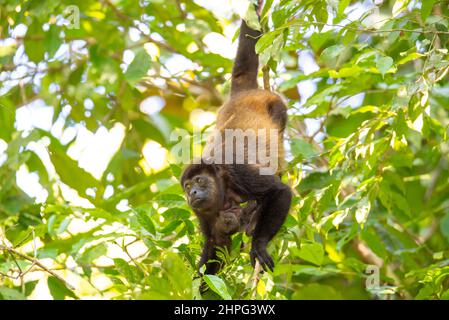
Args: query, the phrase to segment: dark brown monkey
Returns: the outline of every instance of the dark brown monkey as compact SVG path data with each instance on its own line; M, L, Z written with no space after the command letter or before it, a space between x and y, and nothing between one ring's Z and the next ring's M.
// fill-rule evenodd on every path
M264 270L273 269L274 263L267 251L267 244L272 239L284 222L289 210L292 195L290 187L282 182L279 175L279 170L270 174L261 174L260 169L268 166L257 157L257 162L252 164L234 161L226 164L215 153L210 159L203 158L199 164L191 164L184 170L181 181L190 205L198 217L205 241L200 261L200 267L206 263L206 274L215 274L220 268L215 251L217 246L231 247L231 236L220 230L223 226L219 219L229 220L231 235L238 223L235 218L242 215L243 209L235 208L234 203L253 201L255 205L248 215L254 226L250 256L253 267L257 258ZM246 23L242 21L236 58L233 67L230 99L219 110L216 123L216 132L224 133L226 129L250 129L255 131L273 129L277 134L277 150L271 150L271 144L267 138L265 147L268 154L275 152L278 168L283 160L283 134L287 119L286 107L279 96L269 91L257 89L258 57L255 52L255 44L261 33L248 27ZM248 156L248 141L245 139L245 161ZM237 197L238 201L228 199ZM220 213L226 213L223 218Z

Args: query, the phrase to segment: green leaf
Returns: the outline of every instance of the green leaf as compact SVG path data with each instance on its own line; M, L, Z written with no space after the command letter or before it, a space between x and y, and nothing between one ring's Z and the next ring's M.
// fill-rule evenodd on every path
M153 222L145 210L140 209L136 209L135 211L137 218L137 220L142 227L151 234L154 235L156 234L156 230Z
M393 17L394 17L398 16L401 12L405 10L410 0L396 0L394 4L392 9L392 13ZM428 0L423 0L426 1Z
M217 276L213 275L204 275L203 279L204 279L208 286L216 293L225 300L231 300L232 298L229 293L226 285L222 279Z
M121 274L131 283L140 283L140 282L143 277L141 270L134 266L129 264L129 263L124 260L120 258L115 258L117 259L113 259L115 265L120 274Z
M380 58L379 58L376 64L376 66L379 71L382 75L383 76L390 70L394 63L394 60L390 57L382 57Z
M449 290L445 290L447 291L443 292L440 298L442 300L449 300Z
M79 259L77 259L79 263L87 265L92 263L94 260L103 256L106 255L107 251L107 247L105 243L101 243L88 248L83 252L83 253Z
M362 69L356 65L353 65L355 66L341 68L339 71L331 70L329 70L329 76L333 78L342 78L355 77L359 75L362 71Z
M77 299L77 297L73 291L66 287L66 285L56 278L52 276L49 276L47 280L47 284L51 294L55 300L64 300L66 296L67 297L71 297L72 298Z
M34 39L45 35L44 34L41 24L35 20L28 28L24 42L25 47L25 51L29 59L34 62L38 63L44 60L44 52L45 54L44 42L39 40Z
M8 142L11 140L11 137L14 130L15 114L16 116L15 110L15 106L10 100L0 96L0 138Z
M313 263L319 266L322 265L324 258L324 250L321 244L317 243L311 243L309 244L303 244L298 252L298 256L302 259L309 262Z
M285 275L288 273L292 273L298 275L305 275L317 277L324 277L340 273L339 269L331 267L318 267L309 265L287 264L281 264L277 265L274 271L274 275Z
M440 224L440 228L441 232L446 239L446 240L449 244L449 213L448 213L441 219Z
M136 50L135 56L133 60L128 67L125 73L125 78L132 86L143 78L147 73L151 65L150 57L145 50L141 48L142 49Z
M301 156L305 159L309 159L317 155L317 151L315 149L312 144L300 139L293 138L291 141L291 150L294 157Z
M424 23L431 13L434 5L437 0L424 0L420 2L422 3L421 7L421 16Z
M71 219L70 217L66 217L60 224L57 229L56 232L56 234L60 234L64 232L67 228L71 221Z
M52 162L56 170L62 181L72 188L76 190L83 196L87 196L86 191L89 188L98 188L99 183L91 174L87 172L83 169L79 167L77 162L68 156L66 152L58 142L52 139L52 143L49 145L50 157Z
M256 53L260 53L273 44L273 43L276 38L280 33L280 31L276 30L275 31L269 32L265 34L260 38L258 40L255 46Z
M36 280L34 281L30 281L26 283L25 284L25 296L27 296L28 297L34 290L36 286L39 281L40 280Z
M340 210L335 212L332 216L332 223L338 230L339 225L342 223L349 213L349 208L344 209L346 210Z
M168 225L161 229L160 232L163 234L169 234L175 230L182 222L183 221L176 220L175 221L171 221Z
M317 92L308 100L304 106L310 106L315 104L319 104L323 102L326 102L329 96L331 96L336 93L341 91L344 87L340 84L336 84L331 86L330 86L321 91Z
M335 61L346 48L344 45L338 44L325 48L327 49L324 49L320 56L320 60L326 63Z
M351 0L341 0L339 1L338 10L338 14L341 15L345 12L344 11L348 5L349 5Z
M263 279L259 279L259 281L256 288L257 294L260 294L258 295L262 296L266 294L266 290L265 281L264 283Z
M22 293L17 290L4 286L0 286L0 294L3 298L5 300L26 300L27 298Z
M356 113L352 114L346 118L340 115L332 115L328 117L325 123L327 132L330 136L341 137L343 138L348 136L356 131L364 121L373 117L373 114L370 112L366 112L362 113Z
M393 198L395 206L408 216L411 217L411 211L410 206L406 198L401 194L393 190L390 191L391 195Z
M46 33L44 44L45 49L48 53L50 58L54 56L54 55L57 51L62 43L61 38L60 40L59 34L60 30L59 27L53 24Z
M292 299L295 300L342 300L343 298L339 290L327 285L324 285L312 283L313 284L308 284L300 288L293 294Z
M167 140L162 131L154 124L146 119L138 119L131 122L133 126L139 133L142 136L157 142L163 146L167 145Z
M185 198L180 195L176 194L159 194L155 199L158 203L165 206L170 207L182 206L182 205L186 204Z
M170 282L171 286L176 293L179 298L186 299L191 299L192 278L190 275L190 270L186 266L183 260L180 255L172 252L168 252L165 256L162 265L162 269L164 270L164 274Z
M170 208L165 211L161 214L166 218L172 220L181 220L188 219L190 216L190 212L187 210L180 208Z
M7 57L12 55L16 52L17 48L18 47L14 44L10 44L6 45L2 44L1 46L0 44L0 62L3 61L2 58Z
M427 284L423 286L418 293L415 298L417 300L430 299L430 298L435 292L435 291L434 287L430 284Z
M372 229L367 229L362 232L362 238L376 255L383 259L387 258L387 252L384 245L382 240L376 232L376 230Z
M356 210L356 214L355 216L358 223L363 225L366 221L368 217L371 207L371 205L367 198L363 198L359 203Z
M401 65L407 63L407 62L415 60L427 56L425 55L420 53L414 52L412 52L397 62L398 65Z
M170 163L170 168L173 174L173 176L179 179L180 179L180 178L182 174L182 167L176 164Z
M256 12L255 7L252 3L250 3L247 10L246 15L244 19L249 27L255 30L261 30L261 27L259 22L259 18Z

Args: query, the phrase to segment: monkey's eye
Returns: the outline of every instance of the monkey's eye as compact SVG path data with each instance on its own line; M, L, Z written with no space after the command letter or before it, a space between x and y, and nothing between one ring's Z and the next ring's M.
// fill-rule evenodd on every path
M204 183L204 178L201 177L197 177L196 180L197 183L200 184Z
M189 192L191 188L190 184L186 184L184 189L185 189L186 192Z

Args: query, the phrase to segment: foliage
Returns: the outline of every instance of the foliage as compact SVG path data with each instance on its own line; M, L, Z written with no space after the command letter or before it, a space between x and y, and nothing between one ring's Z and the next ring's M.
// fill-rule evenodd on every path
M191 131L196 127L194 114L216 111L228 90L232 61L209 47L206 35L220 36L230 28L237 31L239 16L232 10L222 15L191 0L138 1L0 0L0 152L0 194L0 298L23 299L45 291L55 299L92 297L126 299L198 299L200 282L195 273L202 241L196 219L185 203L179 183L180 168L167 157L160 168L153 167L155 154L145 155L145 147L152 141L163 150L171 149L170 132L182 128ZM449 110L448 1L393 0L389 1L312 0L267 0L263 9L260 23L265 32L256 45L262 65L269 65L273 88L282 93L289 105L288 149L288 172L284 177L295 191L290 215L269 249L277 264L273 273L262 273L258 282L253 281L249 257L249 239L243 235L233 237L233 251L222 253L229 263L222 273L205 279L211 290L204 298L337 299L449 299L449 149L448 140ZM97 149L78 145L83 134L93 137L118 132L123 134L113 145ZM51 125L31 120L32 126L20 127L24 111L33 117L51 108ZM156 98L163 101L163 109L150 112L143 107ZM91 164L100 161L103 152L112 152L103 167L93 171ZM37 185L43 198L29 190L30 185ZM84 162L80 148L91 156ZM247 15L252 23L258 23L253 14Z

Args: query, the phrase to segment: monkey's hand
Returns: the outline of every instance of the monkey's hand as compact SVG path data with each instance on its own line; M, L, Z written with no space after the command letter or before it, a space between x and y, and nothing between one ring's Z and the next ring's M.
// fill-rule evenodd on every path
M250 257L252 266L255 267L256 257L265 272L269 270L273 271L274 267L274 263L273 260L267 251L267 244L266 242L254 241L253 239L252 246L252 247L250 251Z
M247 205L247 206L243 208L242 217L242 225L244 228L247 236L252 237L254 232L255 226L257 222L260 207L257 203L256 201L250 201Z

